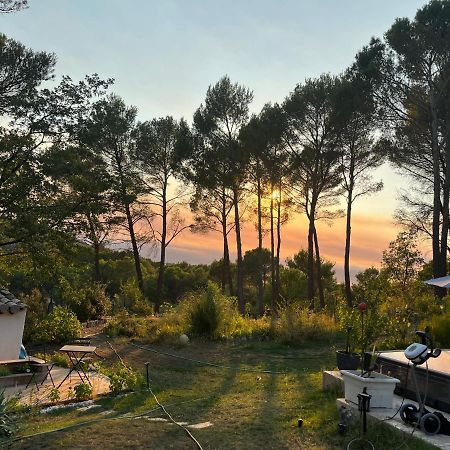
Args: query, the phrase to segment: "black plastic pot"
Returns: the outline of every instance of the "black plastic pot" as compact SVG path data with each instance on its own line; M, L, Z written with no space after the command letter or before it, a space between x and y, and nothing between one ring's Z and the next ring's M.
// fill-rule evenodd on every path
M369 370L371 365L372 355L372 353L370 352L365 352L364 354L363 365L363 369L365 370Z
M337 366L339 370L357 370L360 365L360 356L358 353L354 353L346 352L342 350L336 351L336 356Z

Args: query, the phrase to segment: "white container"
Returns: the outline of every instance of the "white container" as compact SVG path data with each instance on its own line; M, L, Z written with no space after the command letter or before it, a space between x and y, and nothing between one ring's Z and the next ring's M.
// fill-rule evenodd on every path
M375 372L370 373L370 376L367 375L361 376L361 372L357 370L342 370L341 372L344 381L345 395L346 400L353 403L358 404L358 394L362 393L365 386L367 389L367 393L371 395L370 408L392 408L395 385L401 381L397 379L383 374Z

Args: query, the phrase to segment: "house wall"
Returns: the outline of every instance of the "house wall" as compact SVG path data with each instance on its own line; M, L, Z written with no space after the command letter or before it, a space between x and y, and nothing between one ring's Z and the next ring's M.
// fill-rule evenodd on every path
M19 357L20 348L22 341L26 310L23 310L13 314L5 313L0 315L0 361L5 360L11 360L18 359Z

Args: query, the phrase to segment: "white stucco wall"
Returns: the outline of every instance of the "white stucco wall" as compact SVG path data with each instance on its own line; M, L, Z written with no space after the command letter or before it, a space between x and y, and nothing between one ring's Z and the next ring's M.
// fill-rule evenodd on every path
M18 359L19 357L20 348L22 341L26 310L23 310L13 314L8 313L0 314L0 361Z

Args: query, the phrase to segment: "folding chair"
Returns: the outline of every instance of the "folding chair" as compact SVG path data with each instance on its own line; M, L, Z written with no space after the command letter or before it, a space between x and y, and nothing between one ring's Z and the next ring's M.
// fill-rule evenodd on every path
M33 373L33 377L29 381L26 388L30 385L33 380L36 386L39 391L39 386L42 386L49 377L51 381L54 388L55 384L51 372L51 371L56 364L56 362L50 361L47 358L47 347L45 341L37 345L42 349L43 357L43 363L31 364L32 368L34 365L34 369L37 369L41 367L45 367L46 372L45 376L39 385L36 380L36 374L39 373L39 370L34 370Z

